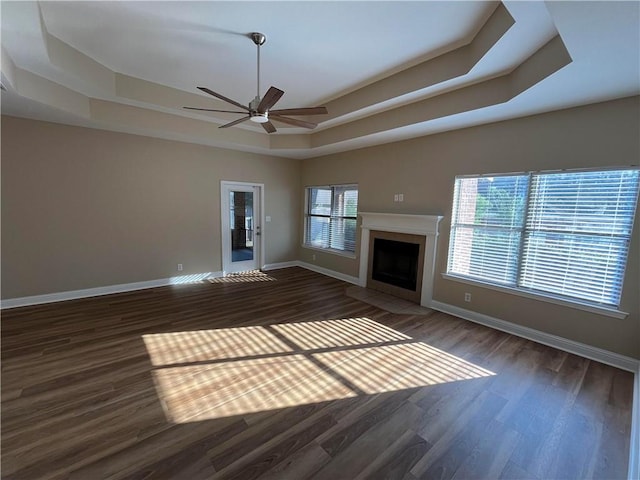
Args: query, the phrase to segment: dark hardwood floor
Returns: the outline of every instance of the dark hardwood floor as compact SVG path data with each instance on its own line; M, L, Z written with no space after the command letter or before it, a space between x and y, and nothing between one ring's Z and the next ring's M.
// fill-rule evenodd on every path
M6 479L312 479L443 479L447 478L610 479L627 477L633 374L444 314L418 315L393 314L345 295L347 284L296 267L248 276L2 311L2 477Z

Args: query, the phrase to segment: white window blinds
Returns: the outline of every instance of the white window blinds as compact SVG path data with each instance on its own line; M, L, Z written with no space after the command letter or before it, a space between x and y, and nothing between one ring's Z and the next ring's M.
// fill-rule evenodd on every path
M524 217L523 205L528 184L528 176L498 176L494 177L477 177L456 179L454 196L454 204L449 257L449 272L511 286L515 285L518 266L518 255L520 247Z
M448 266L448 273L533 292L565 297L608 306L619 305L638 192L639 169L547 173L486 177L456 177Z
M523 263L520 282L523 287L586 300L607 305L617 305L620 297L638 190L638 170L619 170L533 175L523 251Z
M314 247L355 253L358 193L357 185L338 185L323 187L307 187L307 209L305 219L305 245Z

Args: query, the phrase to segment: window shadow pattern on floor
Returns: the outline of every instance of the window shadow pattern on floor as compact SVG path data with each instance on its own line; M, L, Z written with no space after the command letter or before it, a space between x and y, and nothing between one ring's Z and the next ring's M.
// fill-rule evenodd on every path
M142 335L153 367L153 379L167 419L175 423L185 423L347 398L491 376L495 373L365 317L218 329L162 333Z

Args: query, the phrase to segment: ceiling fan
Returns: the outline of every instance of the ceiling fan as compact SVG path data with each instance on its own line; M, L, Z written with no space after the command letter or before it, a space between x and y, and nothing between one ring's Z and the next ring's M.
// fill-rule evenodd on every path
M254 32L249 35L257 47L257 95L247 106L226 97L205 87L196 87L206 93L242 109L242 111L221 110L191 107L182 107L186 109L226 113L239 113L247 115L239 119L220 126L219 128L225 128L233 126L248 120L261 124L267 133L277 132L271 121L272 120L299 127L314 129L318 124L289 117L284 115L316 115L329 113L325 107L294 108L275 110L270 110L285 93L272 85L264 96L260 99L260 46L266 42L266 37L263 33Z

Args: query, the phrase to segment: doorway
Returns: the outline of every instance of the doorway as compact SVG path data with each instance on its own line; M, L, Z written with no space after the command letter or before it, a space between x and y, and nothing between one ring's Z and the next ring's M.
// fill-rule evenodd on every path
M263 242L261 227L261 210L263 195L263 185L237 182L221 181L221 221L222 243L222 260L223 274L225 274L261 269L261 257Z

